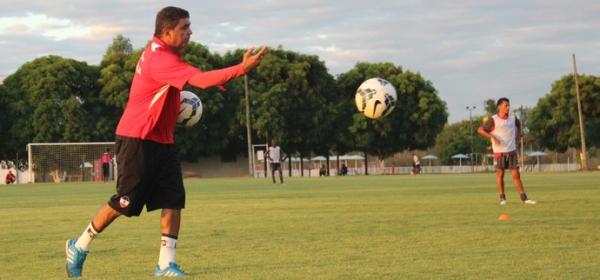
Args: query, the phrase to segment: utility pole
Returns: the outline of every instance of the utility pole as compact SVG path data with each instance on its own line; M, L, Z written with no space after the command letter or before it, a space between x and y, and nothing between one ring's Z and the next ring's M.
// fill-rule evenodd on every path
M249 175L253 177L253 160L251 130L250 109L249 95L248 90L248 79L246 74L244 78L245 102L246 110L246 115L247 137L247 142L249 169Z
M470 123L469 127L470 135L470 148L471 152L470 153L470 157L472 173L474 173L473 153L473 134L472 115L472 111L476 109L476 106L466 106L466 108L469 112L469 117Z
M581 104L580 94L578 82L578 78L576 62L575 54L572 55L573 59L574 78L575 84L576 94L578 110L579 124L580 129L581 147L581 170L588 170L587 161L587 157L585 139L585 135L584 128L582 111Z

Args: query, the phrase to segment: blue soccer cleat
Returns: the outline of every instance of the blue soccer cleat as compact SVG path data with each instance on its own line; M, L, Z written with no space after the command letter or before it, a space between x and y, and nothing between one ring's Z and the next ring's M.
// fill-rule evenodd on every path
M80 249L75 246L76 240L78 239L71 239L66 241L66 270L69 277L81 277L82 274L83 264L87 256L88 252Z
M163 270L162 271L158 265L156 268L154 274L154 276L159 277L182 277L186 275L186 273L180 269L180 267L175 263L171 262L168 267Z

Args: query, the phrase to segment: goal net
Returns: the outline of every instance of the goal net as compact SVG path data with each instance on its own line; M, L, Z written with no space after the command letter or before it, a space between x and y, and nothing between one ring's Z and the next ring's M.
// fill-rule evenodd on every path
M86 143L31 143L27 145L28 156L29 182L58 182L81 181L100 181L105 180L103 169L102 156L107 150L111 158L107 180L114 180L116 176L115 142L88 142Z
M252 146L252 171L253 171L252 175L255 177L267 177L267 168L268 168L266 156L266 152L269 147L265 144L256 144Z

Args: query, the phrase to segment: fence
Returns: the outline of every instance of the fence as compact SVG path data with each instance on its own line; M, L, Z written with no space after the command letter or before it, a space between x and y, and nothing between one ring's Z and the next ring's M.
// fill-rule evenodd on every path
M421 174L450 174L473 173L480 173L495 172L494 165L480 165L476 166L464 165L460 166L454 165L435 165L433 166L422 166ZM565 163L563 164L528 164L521 167L520 169L522 173L555 172L574 172L579 171L581 165ZM412 166L399 166L393 167L389 166L382 168L374 164L369 164L368 171L369 175L405 175L412 174ZM319 168L312 168L311 164L305 164L304 173L299 168L294 166L291 173L292 177L319 177ZM352 176L361 175L365 175L364 166L358 167L353 167L349 166L347 175ZM282 173L284 177L289 177L288 164L282 164ZM336 168L330 168L330 176L339 176ZM265 170L260 170L254 177L265 177ZM268 167L266 176L270 176L271 172Z

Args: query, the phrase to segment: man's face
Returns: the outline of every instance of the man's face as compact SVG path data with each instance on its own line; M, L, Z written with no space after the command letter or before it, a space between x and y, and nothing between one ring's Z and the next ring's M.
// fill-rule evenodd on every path
M163 40L167 45L175 50L180 51L188 45L190 38L192 34L191 25L189 18L185 18L179 20L178 24L172 29L166 29L163 35Z
M510 106L509 102L503 101L498 107L498 111L500 115L504 115L508 114L510 110Z

